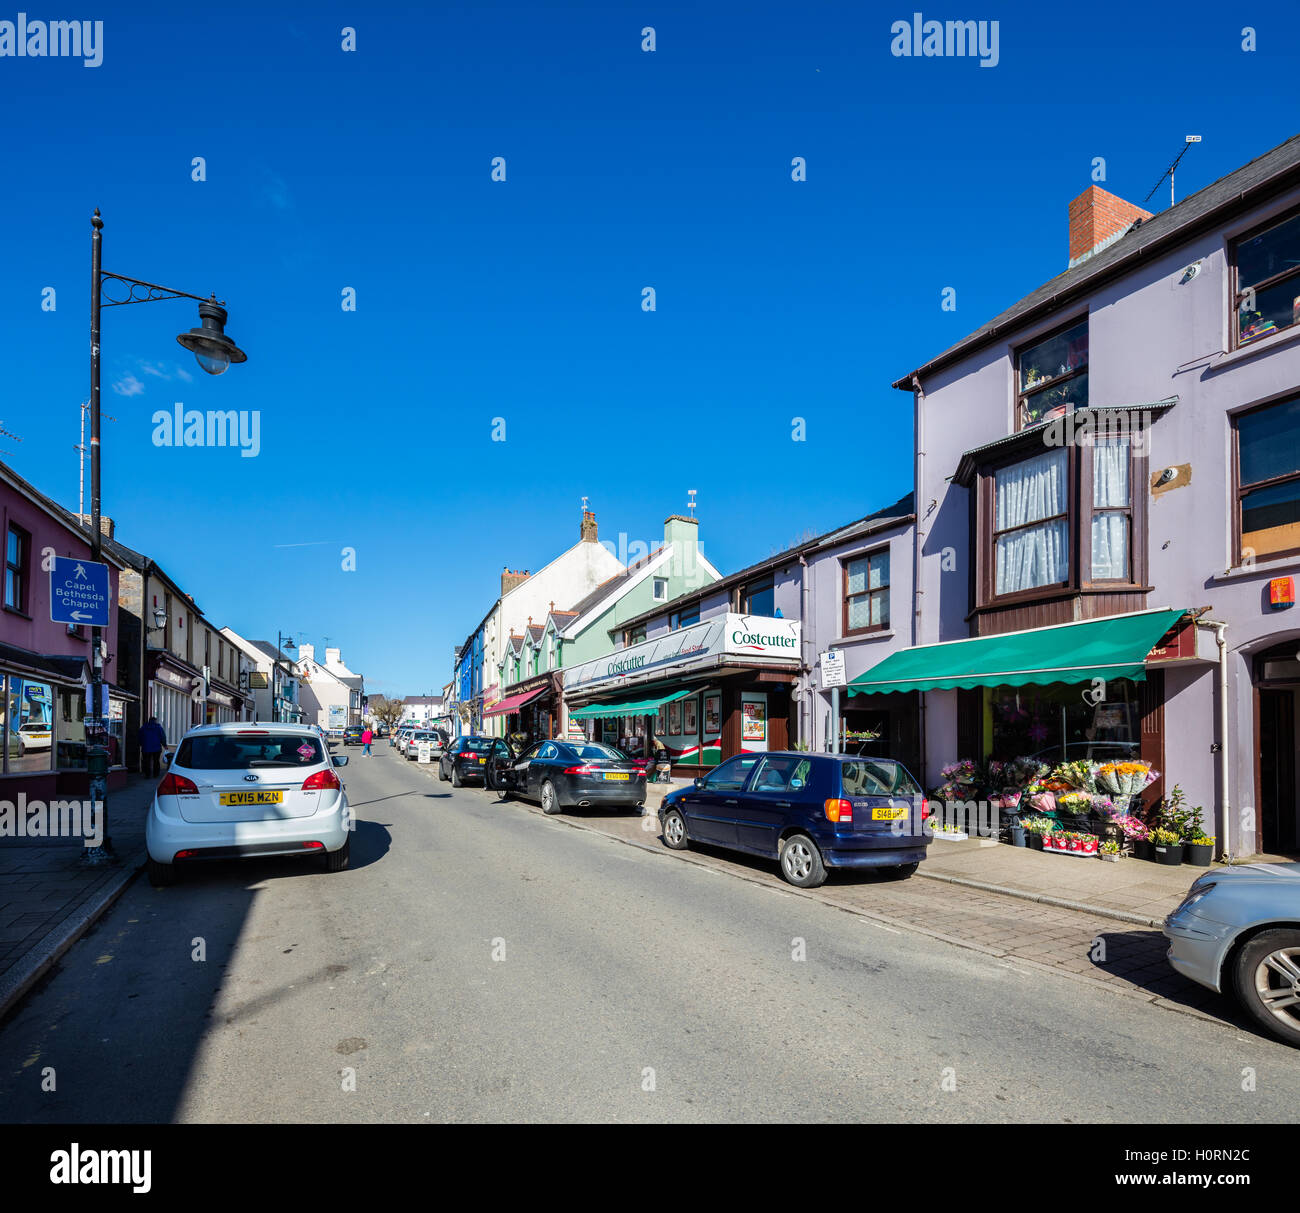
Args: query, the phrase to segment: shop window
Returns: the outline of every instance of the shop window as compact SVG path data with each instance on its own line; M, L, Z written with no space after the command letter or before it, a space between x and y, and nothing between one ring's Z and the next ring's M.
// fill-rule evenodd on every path
M5 717L6 747L4 769L9 773L50 771L57 751L54 688L50 685L9 675L5 687Z
M1088 404L1088 322L1086 317L1017 352L1017 392L1016 429L1053 419Z
M843 561L843 598L842 627L844 635L886 630L890 625L889 602L890 568L890 553L888 547Z
M1259 408L1235 418L1237 485L1238 564L1248 558L1256 559L1300 551L1300 397Z
M990 757L1004 761L1023 756L1036 756L1048 764L1083 759L1099 762L1141 757L1139 684L1127 679L1106 680L1103 699L1095 703L1083 699L1079 685L1056 684L1033 686L988 688L985 693L991 730Z
M7 531L4 607L26 614L29 557L30 553L30 534L11 523Z
M774 578L770 575L745 585L740 594L740 613L770 617L774 616L775 609L774 588Z
M1234 334L1237 346L1244 346L1295 324L1300 318L1300 214L1295 214L1239 239L1230 247L1236 286Z

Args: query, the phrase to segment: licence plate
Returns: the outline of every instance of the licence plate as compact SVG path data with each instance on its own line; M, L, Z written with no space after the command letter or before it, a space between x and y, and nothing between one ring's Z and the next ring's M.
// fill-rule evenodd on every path
M604 779L608 781L628 781L630 778L629 774L625 773L604 773Z
M259 791L220 793L220 805L225 806L232 806L274 804L282 804L283 796L282 790L268 791Z
M482 765L485 764L486 760L483 756L477 759L478 764Z
M904 819L907 815L908 811L906 807L877 807L872 810L872 820L891 821Z

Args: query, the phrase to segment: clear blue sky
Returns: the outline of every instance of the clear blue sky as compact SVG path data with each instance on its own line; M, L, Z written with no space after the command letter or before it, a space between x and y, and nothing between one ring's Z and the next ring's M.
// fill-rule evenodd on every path
M219 625L256 637L330 638L373 691L420 694L450 679L452 651L495 599L501 566L538 568L577 538L581 496L597 510L602 537L652 541L697 488L703 547L724 573L891 502L911 488L911 399L888 384L1065 267L1067 202L1090 184L1093 156L1106 157L1106 188L1139 204L1190 132L1203 135L1177 175L1180 198L1295 133L1294 56L1300 33L1290 7L997 4L942 8L872 3L475 2L456 5L317 4L282 17L276 4L47 6L31 17L103 19L104 64L0 57L5 134L0 329L6 376L0 423L23 438L0 457L64 504L76 507L78 406L88 393L89 214L103 208L107 269L228 300L230 333L249 353L249 363L209 379L173 339L197 321L190 303L157 303L105 312L104 505L124 541L156 557ZM153 446L151 415L179 401L188 408L260 410L261 454ZM892 57L890 24L918 9L928 17L999 20L999 60ZM1243 53L1240 29L1255 21L1259 50ZM790 181L793 156L807 158L807 182ZM490 181L492 157L506 157L507 182ZM642 26L656 27L657 51L640 50ZM807 442L791 442L792 417L806 418ZM339 49L346 25L358 30L355 54ZM207 181L191 181L192 157L206 157ZM492 418L505 417L507 442L491 442ZM42 288L56 288L57 311L41 311ZM644 286L657 291L657 312L640 310ZM342 288L356 288L357 311L340 309ZM940 310L943 288L956 288L957 311ZM343 547L356 548L356 572L341 570Z

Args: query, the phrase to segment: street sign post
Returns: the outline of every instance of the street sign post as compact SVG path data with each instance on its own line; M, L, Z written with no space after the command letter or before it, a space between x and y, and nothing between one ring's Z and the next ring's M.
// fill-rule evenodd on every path
M832 713L833 733L828 741L830 753L839 753L840 713L840 688L846 685L844 653L831 649L821 654L822 686L832 690Z
M107 564L66 557L55 557L50 572L50 605L52 622L95 627L108 627L110 623L110 591L109 568Z

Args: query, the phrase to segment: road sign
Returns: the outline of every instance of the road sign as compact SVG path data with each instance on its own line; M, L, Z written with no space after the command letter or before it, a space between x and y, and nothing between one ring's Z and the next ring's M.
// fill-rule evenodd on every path
M837 651L828 651L821 654L822 688L846 687L845 659L843 652Z
M50 573L51 621L57 623L108 627L110 623L110 589L109 568L107 564L65 557L55 557Z

